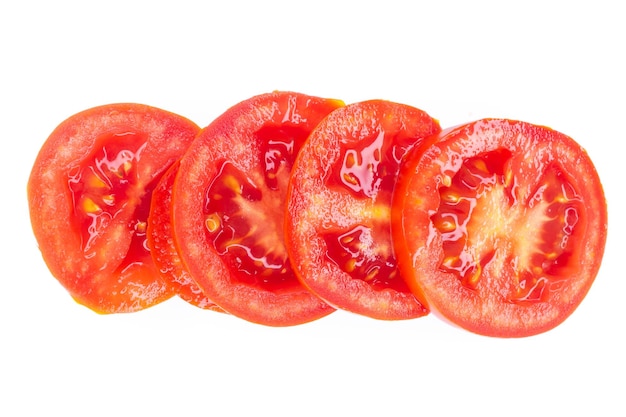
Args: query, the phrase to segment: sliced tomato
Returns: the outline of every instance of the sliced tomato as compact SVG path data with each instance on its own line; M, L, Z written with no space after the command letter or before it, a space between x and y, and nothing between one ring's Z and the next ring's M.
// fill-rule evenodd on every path
M175 293L160 277L146 244L146 225L150 207L150 196L160 177L173 162L180 158L199 130L193 122L176 114L145 105L120 103L96 107L71 116L55 129L44 144L34 163L28 183L28 197L32 227L43 257L51 272L78 302L99 313L131 312L151 306L171 297Z
M332 306L374 318L390 320L416 318L428 313L427 309L416 299L400 275L392 245L390 208L401 161L408 150L421 144L425 138L440 131L438 123L423 111L406 105L380 100L372 100L349 105L333 112L318 125L300 151L292 172L287 202L288 216L285 230L288 251L302 283Z
M311 130L331 111L342 105L340 101L318 98L291 92L276 92L253 97L235 105L202 130L181 161L173 190L173 229L178 252L193 279L209 298L229 313L249 321L274 326L289 326L314 320L332 313L333 309L302 286L295 276L287 255L283 234L285 194L293 160Z
M171 222L172 188L179 166L178 160L163 175L152 193L150 213L148 218L147 237L148 246L154 262L164 280L171 285L178 296L189 303L200 308L222 312L223 310L210 300L195 283L185 268L178 254L174 241Z
M596 276L603 256L607 230L607 209L602 187L596 171L586 152L570 137L548 128L517 121L488 119L478 121L445 131L428 147L410 154L400 176L392 212L394 234L400 266L409 285L422 301L449 321L473 332L488 336L519 337L534 335L553 328L565 320L583 300Z

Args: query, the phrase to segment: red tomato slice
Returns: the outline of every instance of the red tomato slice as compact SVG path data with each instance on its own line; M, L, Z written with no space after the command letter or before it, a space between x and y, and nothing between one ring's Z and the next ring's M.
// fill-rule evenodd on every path
M90 109L72 116L59 125L46 141L36 159L28 183L28 197L32 227L43 257L51 272L68 291L76 301L99 313L131 312L151 306L171 297L173 292L160 277L146 245L146 224L150 206L150 195L163 172L182 155L199 130L198 126L181 116L159 109L139 104L111 104Z
M399 273L390 235L390 207L401 160L409 149L422 143L423 139L440 131L438 123L421 110L401 104L378 100L373 100L349 105L332 113L319 124L300 151L292 172L288 197L286 232L287 247L293 264L298 265L297 274L302 283L333 306L373 318L390 320L416 318L425 315L428 311L411 292Z
M296 154L309 133L324 116L343 104L339 101L319 98L288 92L275 92L254 97L235 105L202 130L181 161L173 192L173 229L178 251L193 279L209 298L229 313L249 321L274 326L288 326L316 320L335 310L312 294L297 281L287 255L283 235L285 194L292 164Z
M154 262L165 281L171 285L178 296L189 303L200 308L222 312L224 311L210 300L195 283L184 267L177 251L174 241L171 222L172 188L179 166L178 160L163 175L152 193L150 213L148 218L147 237L148 245Z
M573 139L548 128L510 120L480 120L442 133L432 145L409 155L400 177L393 207L393 228L400 267L409 285L422 301L449 321L473 332L489 336L518 337L534 335L555 327L569 316L580 303L592 284L600 266L607 234L607 208L601 184L590 158Z

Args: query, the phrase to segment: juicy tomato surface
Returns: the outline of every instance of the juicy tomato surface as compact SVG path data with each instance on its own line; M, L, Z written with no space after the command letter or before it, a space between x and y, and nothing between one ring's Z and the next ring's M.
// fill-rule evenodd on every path
M482 335L504 337L524 337L547 331L564 321L580 303L597 275L603 255L607 230L607 207L601 184L594 166L585 151L570 137L548 128L510 120L484 119L442 132L429 146L409 155L400 176L392 214L394 235L401 270L416 295L433 310L456 325Z
M391 239L390 208L401 161L409 149L420 146L424 139L441 131L438 123L423 111L406 105L380 100L372 100L348 105L333 112L318 125L300 151L293 168L287 200L288 219L284 230L290 257L297 270L298 277L305 286L335 307L370 317L386 320L406 319L420 317L429 312L414 296L400 275Z
M179 297L187 302L200 308L222 312L223 310L210 300L195 283L185 268L178 254L174 241L171 222L172 188L179 166L178 160L165 172L152 193L150 211L147 230L147 240L153 260L164 280L173 287Z
M340 101L320 98L289 92L275 92L253 97L232 107L203 129L181 161L173 190L173 229L178 252L193 279L208 297L229 313L252 322L274 326L287 326L311 321L329 314L335 310L299 284L288 258L283 233L285 214L285 195L293 160L310 132L329 112L343 105Z
M156 108L134 103L120 103L96 107L73 115L58 126L45 142L36 159L30 175L27 190L32 227L44 260L52 273L77 302L99 313L113 313L137 311L170 298L175 293L160 277L146 244L146 231L151 193L163 172L182 155L199 130L198 126L182 116Z

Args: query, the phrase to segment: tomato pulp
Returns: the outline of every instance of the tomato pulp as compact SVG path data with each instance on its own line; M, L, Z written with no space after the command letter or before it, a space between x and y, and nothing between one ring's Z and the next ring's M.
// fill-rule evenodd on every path
M333 306L374 318L390 320L416 318L429 312L411 292L399 273L391 237L390 215L392 196L403 156L413 147L420 147L424 138L440 132L439 124L423 111L406 105L380 100L372 100L348 105L331 113L313 131L297 157L292 173L287 201L288 216L285 231L288 251L294 265L298 265L297 274L302 283Z
M286 188L293 160L311 130L329 113L343 104L339 101L319 98L291 92L275 92L250 98L232 107L202 130L181 161L173 190L173 230L178 251L193 279L209 298L229 313L253 322L274 326L287 326L311 321L329 314L335 310L311 293L297 281L288 258L283 235L283 223L287 214L284 209Z
M171 297L175 293L160 277L151 257L146 241L147 220L150 208L150 195L163 172L182 155L199 130L198 126L182 116L156 108L138 104L121 103L96 107L71 116L55 129L44 144L35 161L28 183L28 198L32 227L43 257L51 272L68 291L76 301L99 313L111 313L136 311L153 305Z
M454 324L483 335L505 337L523 337L547 331L565 320L581 302L595 279L603 256L607 227L607 208L601 184L594 166L585 151L570 137L548 128L510 120L485 119L444 131L427 147L411 152L400 175L392 213L393 227L400 267L414 292L424 303Z

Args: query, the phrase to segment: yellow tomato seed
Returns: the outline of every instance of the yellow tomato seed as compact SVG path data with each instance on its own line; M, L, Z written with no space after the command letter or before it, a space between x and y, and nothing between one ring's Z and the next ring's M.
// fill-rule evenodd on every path
M82 208L85 213L89 213L92 214L101 212L102 210L91 198L87 197L84 197L82 201Z
M220 224L220 220L217 214L213 213L215 214L211 214L207 219L206 218L205 225L208 231L212 233L216 231L219 228Z

